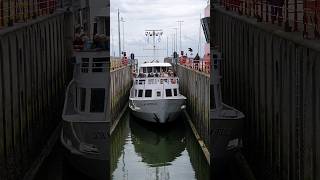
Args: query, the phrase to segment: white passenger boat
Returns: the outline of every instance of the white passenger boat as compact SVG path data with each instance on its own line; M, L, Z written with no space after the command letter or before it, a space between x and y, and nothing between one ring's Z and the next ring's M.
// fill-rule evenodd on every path
M133 80L133 85L130 92L129 102L129 106L132 111L133 115L140 119L150 122L159 123L165 123L173 121L178 117L182 110L186 107L185 103L186 97L180 94L179 87L179 78L175 76L175 73L170 69L172 64L166 63L151 62L153 63L145 63L140 66L139 73Z
M95 21L90 21L90 27L94 27L85 36L89 39L86 43L78 35L74 42L73 60L74 67L73 78L69 84L66 91L65 98L64 107L62 115L62 120L61 142L65 150L65 157L68 163L76 169L91 178L98 179L109 179L109 144L110 142L108 133L109 127L108 110L110 79L110 54L108 48L108 42L104 39L109 31L107 21L109 15L106 12L105 15L99 13L95 18L91 17ZM90 41L91 37L94 39L92 43Z

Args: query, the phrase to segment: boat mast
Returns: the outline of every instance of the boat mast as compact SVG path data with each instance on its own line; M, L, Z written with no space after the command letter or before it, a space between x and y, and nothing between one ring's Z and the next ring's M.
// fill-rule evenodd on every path
M161 37L163 33L162 30L144 30L146 31L146 35L147 37L152 36L153 40L153 46L152 51L153 49L153 55L154 59L153 59L155 62L156 58L156 50L160 50L161 49L156 49L155 38L157 36L159 36L159 38ZM147 50L151 50L149 49L144 49Z

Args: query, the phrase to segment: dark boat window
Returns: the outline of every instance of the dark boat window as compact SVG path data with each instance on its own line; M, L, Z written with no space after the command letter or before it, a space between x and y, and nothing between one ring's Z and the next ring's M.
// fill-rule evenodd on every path
M147 67L147 73L151 73L152 71L152 67Z
M80 111L83 111L81 112L85 111L86 97L86 89L84 88L80 88Z
M139 80L139 84L142 85L140 84L145 84L145 80Z
M75 88L75 107L77 110L78 106L78 90L79 89Z
M82 58L81 67L81 72L84 73L88 73L89 63L89 58Z
M105 89L103 88L93 88L95 89L91 89L91 99L90 108L90 112L104 112L105 96Z
M157 97L160 97L161 96L161 92L159 91L157 91Z
M145 97L152 97L152 90L145 90Z
M139 90L138 93L138 97L142 97L143 95L143 90Z
M160 72L160 67L155 67L155 71L158 72Z
M146 69L147 68L143 67L143 73L146 73Z
M215 100L214 85L210 85L210 107L211 109L215 109L216 107Z
M177 89L173 89L174 95L175 96L177 96Z
M106 64L107 58L93 58L92 71L93 72L105 72L106 68Z
M172 92L171 89L166 89L166 95L167 97L171 97L172 96Z

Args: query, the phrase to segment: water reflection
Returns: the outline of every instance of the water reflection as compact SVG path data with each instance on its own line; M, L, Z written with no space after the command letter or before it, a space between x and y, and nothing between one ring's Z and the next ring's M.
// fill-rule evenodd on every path
M191 180L209 180L209 167L200 149L198 144L195 140L189 127L184 124L184 120L180 118L178 121L167 125L161 126L143 122L132 118L128 112L124 116L119 125L112 135L111 140L111 165L112 179L121 179L140 180L144 179L149 180L174 180L178 179Z

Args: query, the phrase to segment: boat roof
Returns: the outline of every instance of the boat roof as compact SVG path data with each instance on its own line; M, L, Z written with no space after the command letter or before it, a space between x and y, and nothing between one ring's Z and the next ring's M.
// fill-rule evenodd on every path
M141 64L140 67L171 67L171 64L169 63L143 63L145 64Z

